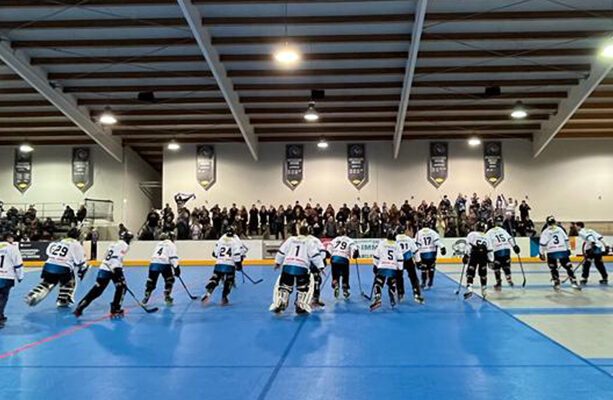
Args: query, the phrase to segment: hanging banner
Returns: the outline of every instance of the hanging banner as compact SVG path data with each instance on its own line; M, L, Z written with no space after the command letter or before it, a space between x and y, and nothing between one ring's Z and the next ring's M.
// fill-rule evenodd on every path
M28 153L20 152L19 149L15 149L14 164L14 185L22 194L31 186L32 180L32 153Z
M208 145L201 145L197 147L197 160L196 158L197 166L196 171L199 184L206 190L210 189L216 181L216 160L215 147Z
M72 159L72 183L84 193L93 185L93 172L90 149L85 147L81 147L77 148L73 148Z
M428 163L428 179L437 188L441 186L446 180L448 176L448 143L444 142L430 142L430 153Z
M493 142L484 142L484 171L486 180L495 188L504 178L504 166L502 154L502 144L498 140Z
M301 182L303 178L303 169L304 165L303 156L303 145L299 144L286 145L286 153L283 174L283 181L290 189L294 190Z
M347 144L347 156L348 178L349 180L356 189L361 189L368 181L368 167L365 144Z

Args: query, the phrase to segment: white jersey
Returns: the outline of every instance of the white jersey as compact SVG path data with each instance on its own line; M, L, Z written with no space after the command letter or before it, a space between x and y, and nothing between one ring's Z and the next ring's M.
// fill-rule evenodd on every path
M487 231L486 235L492 246L495 255L510 255L510 251L513 247L514 242L514 238L504 229L502 227L496 226Z
M478 231L474 231L469 233L466 239L467 245L465 248L465 254L470 255L473 249L477 248L479 246L485 246L487 253L487 257L489 261L493 261L493 250L492 245L486 234Z
M403 255L399 244L394 241L384 239L380 242L375 251L373 256L374 264L378 269L401 270L403 269Z
M444 249L444 245L441 243L439 234L432 229L426 227L418 231L416 235L416 242L418 246L419 252L422 258L436 258L438 251L439 247Z
M0 280L10 280L14 281L16 279L20 281L23 279L24 275L22 258L17 245L6 242L0 242Z
M123 268L123 260L129 249L129 245L123 240L120 240L110 245L106 252L104 259L99 268L98 269L112 272L116 269Z
M326 257L327 255L326 248L323 244L320 239L312 235L309 235L308 238L312 241L313 241L315 245L319 251L321 255L322 259L322 262Z
M286 240L279 249L276 256L276 264L283 266L283 267L288 266L309 270L311 264L315 265L318 269L323 269L324 265L320 249L315 241L311 237L303 236L293 236Z
M417 244L415 240L409 236L404 234L396 235L396 241L400 247L402 251L403 256L403 260L408 260L414 258L416 262L420 262L421 258L419 254Z
M45 263L70 269L71 271L77 268L83 267L86 261L85 258L85 253L83 247L77 240L70 238L65 238L60 241L51 243L47 248L46 254L48 258Z
M214 251L214 255L216 259L216 265L222 265L235 266L236 263L242 262L243 254L243 249L241 241L235 236L231 237L227 235L223 235L217 242Z
M245 258L247 253L249 249L240 239L238 235L235 234L233 237L234 237L234 239L238 241L240 245L240 249L241 261Z
M155 248L151 260L151 264L162 264L166 265L170 264L174 268L178 267L179 261L176 245L170 240L166 239L158 243Z
M584 246L583 251L588 250L594 247L601 251L605 251L607 245L602 235L595 231L596 230L586 228L582 228L579 232L579 236L584 240Z
M569 243L569 239L567 235L562 228L556 225L557 226L551 226L547 228L541 233L540 240L540 247L541 253L548 253L566 252L570 250Z
M357 249L355 242L350 238L346 236L336 236L328 245L328 253L330 253L332 258L339 257L348 260L352 258L354 253Z

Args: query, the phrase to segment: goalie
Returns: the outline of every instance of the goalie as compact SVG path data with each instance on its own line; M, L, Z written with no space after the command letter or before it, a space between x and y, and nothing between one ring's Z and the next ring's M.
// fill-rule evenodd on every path
M306 226L299 227L299 235L291 237L284 242L277 253L275 269L283 268L274 289L273 296L273 302L270 307L270 311L278 314L283 312L288 306L291 294L295 284L297 292L295 304L296 314L307 314L311 312L311 305L314 289L314 280L312 276L312 271L318 271L324 268L324 264L320 250L314 241L309 238L309 232Z
M33 289L28 294L25 299L26 304L30 306L35 306L45 299L54 287L59 284L60 286L56 304L58 308L68 307L74 303L74 297L77 282L75 275L75 269L81 281L89 268L86 263L84 250L78 240L80 233L78 229L72 228L67 234L67 238L61 240L50 244L47 249L47 259L43 267L41 275L41 282Z

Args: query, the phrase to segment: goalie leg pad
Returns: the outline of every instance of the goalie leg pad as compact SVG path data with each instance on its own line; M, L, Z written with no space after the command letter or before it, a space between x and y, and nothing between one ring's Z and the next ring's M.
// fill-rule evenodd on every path
M293 277L283 276L287 274L282 273L277 279L273 291L273 301L269 309L271 311L281 311L286 309L289 303L289 298L292 291L293 281ZM291 277L292 282L291 284L287 284L290 280ZM283 284L282 281L282 276L283 278Z
M307 275L303 275L296 278L297 293L295 306L309 313L312 311L310 305L313 299L314 294L315 290L315 278L312 274Z
M47 297L51 290L55 287L57 283L53 283L43 280L34 288L29 292L25 299L26 303L30 306L34 306L38 304Z
M73 303L74 303L74 295L76 290L77 282L73 271L60 277L60 284L59 293L57 299L57 307L66 307Z

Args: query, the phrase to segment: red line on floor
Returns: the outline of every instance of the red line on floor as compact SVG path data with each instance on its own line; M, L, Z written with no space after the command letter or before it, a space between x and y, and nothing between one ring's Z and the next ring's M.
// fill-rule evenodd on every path
M37 347L43 344L51 342L66 336L68 336L84 329L86 329L99 322L106 320L110 318L110 314L107 315L86 323L78 325L72 327L55 334L34 342L27 344L23 346L0 355L0 359L8 358L16 355L27 350Z

